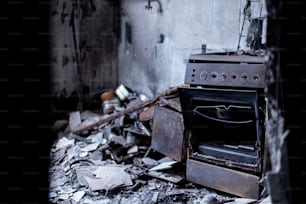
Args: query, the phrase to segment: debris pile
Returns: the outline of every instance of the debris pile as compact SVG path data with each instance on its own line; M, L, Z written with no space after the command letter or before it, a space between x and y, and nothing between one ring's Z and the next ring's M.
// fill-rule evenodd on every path
M227 194L217 193L192 183L186 181L184 177L185 169L184 163L168 157L152 149L151 145L154 110L161 106L180 112L180 107L178 103L176 89L171 89L151 100L142 95L138 95L122 85L114 92L101 95L103 115L88 110L80 113L79 111L71 112L66 119L55 121L53 129L58 138L51 149L49 175L49 203L82 203L86 204L115 203L220 203L254 203L254 200L242 201Z

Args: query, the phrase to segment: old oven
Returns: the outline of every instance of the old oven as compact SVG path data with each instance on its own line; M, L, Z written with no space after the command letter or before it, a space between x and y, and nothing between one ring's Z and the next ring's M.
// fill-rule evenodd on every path
M164 140L168 145L161 152L168 153L173 158L181 160L186 159L186 176L187 180L215 189L243 197L254 198L258 198L261 188L258 182L262 176L265 134L264 124L266 115L266 105L264 93L265 71L264 58L260 56L234 55L191 55L186 67L185 84L189 84L189 87L179 88L179 96L182 112L182 121L185 131L180 130ZM181 120L178 115L172 114L168 114L176 118L177 123L173 127L178 127ZM171 143L178 147L182 147L183 150L171 149ZM153 137L153 148L160 149L160 145L156 145ZM178 139L180 134L184 134L183 139ZM167 131L163 131L162 136L167 135ZM157 129L163 129L160 125ZM172 153L176 151L176 155ZM178 154L182 154L181 158Z
M260 189L259 182L262 172L264 141L264 127L266 107L264 94L265 68L263 57L256 56L212 55L192 55L186 68L185 83L190 84L190 88L179 88L179 94L183 115L185 128L187 132L188 141L186 171L187 180L230 193L245 197L258 198Z

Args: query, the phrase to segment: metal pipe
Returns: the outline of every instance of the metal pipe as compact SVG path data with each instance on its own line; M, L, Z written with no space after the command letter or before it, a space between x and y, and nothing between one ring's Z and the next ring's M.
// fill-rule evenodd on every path
M146 10L147 8L148 10L153 8L151 4L153 1L157 2L159 6L158 11L160 13L162 13L163 12L162 5L160 1L161 0L148 0L146 7L145 5Z

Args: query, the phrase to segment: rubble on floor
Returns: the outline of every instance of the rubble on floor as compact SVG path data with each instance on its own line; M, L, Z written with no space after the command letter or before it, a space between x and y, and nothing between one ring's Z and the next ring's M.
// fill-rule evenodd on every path
M156 151L151 148L151 141L154 110L156 106L168 107L172 110L181 111L173 91L150 100L142 101L141 97L121 85L115 92L120 95L121 107L115 107L106 114L95 113L88 110L81 113L77 111L70 113L66 120L55 121L53 130L57 133L58 138L53 145L50 154L49 183L49 203L79 203L86 204L119 203L197 203L201 204L212 203L227 203L236 204L261 203L255 200L239 198L194 184L185 180L185 164L174 160ZM127 111L122 114L117 115L107 122L99 123L102 119L131 108L132 111ZM270 203L268 196L262 203ZM132 108L136 106L142 108Z

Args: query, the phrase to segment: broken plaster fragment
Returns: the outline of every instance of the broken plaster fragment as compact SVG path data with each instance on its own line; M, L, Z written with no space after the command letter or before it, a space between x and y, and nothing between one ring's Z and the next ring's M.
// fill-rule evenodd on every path
M154 171L168 169L172 168L172 165L178 162L176 161L172 161L168 162L164 162L148 170L150 171Z
M134 146L130 148L127 152L129 154L133 154L138 152L138 147L139 146L135 145Z
M167 157L164 157L158 160L158 164L159 163L169 162L176 161L171 158L166 156Z
M88 140L92 143L106 144L107 140L104 138L103 137L103 133L101 132L98 133L93 135L88 136L87 139Z
M236 198L234 201L226 203L229 204L250 204L255 202L256 200L255 199L241 198Z
M57 197L57 193L53 192L50 192L49 194L49 198L53 198Z
M73 158L77 155L78 155L80 151L80 147L77 145L75 146L74 146L67 150L67 154L68 160L72 160L72 158Z
M81 153L80 153L79 157L83 158L87 156L88 154L89 153L85 151Z
M75 141L74 139L70 139L72 140L65 138L67 137L65 137L61 138L57 143L56 146L56 150L66 147L74 145Z
M69 124L70 130L74 130L80 123L81 125L81 118L80 113L81 112L78 111L70 113L69 118Z
M118 144L121 144L123 146L127 145L126 144L125 138L122 136L118 136L112 133L109 135L109 141L114 142Z
M84 176L84 178L87 182L89 186L92 191L101 190L110 190L120 186L128 186L133 185L133 183L129 174L124 171L127 167L128 166L117 166L113 165L111 166L99 166L93 173L96 177L95 179Z
M92 151L97 149L99 145L99 143L92 143L94 144L90 144L86 146L83 148L81 148L81 151L87 152Z
M101 151L97 150L95 151L91 154L90 155L90 159L94 161L102 161L103 155Z
M183 177L182 177L178 175L174 175L167 173L160 172L154 171L149 171L147 174L147 175L157 178L167 181L174 183L178 183L183 180Z
M105 190L110 190L114 188L122 185L122 183L118 184L120 185L110 182L110 180L104 181L106 180L101 178L97 179L93 179L85 176L84 178L88 184L90 189L92 190L90 191Z
M154 166L158 165L158 162L157 161L153 159L148 157L145 157L140 160L145 164L149 166Z
M53 153L52 160L52 162L56 163L57 162L65 157L66 148L62 148Z
M62 200L67 200L69 197L69 195L67 194L62 194L57 197Z
M265 198L258 203L260 204L272 204L271 197L269 196Z
M217 197L216 199L216 194L208 193L210 194L205 195L203 199L202 198L201 203L206 204L218 202Z
M151 198L152 203L157 203L158 199L159 192L154 192L152 199Z
M79 191L75 193L74 193L72 197L70 198L73 200L78 203L82 198L85 194L85 192L83 191Z

